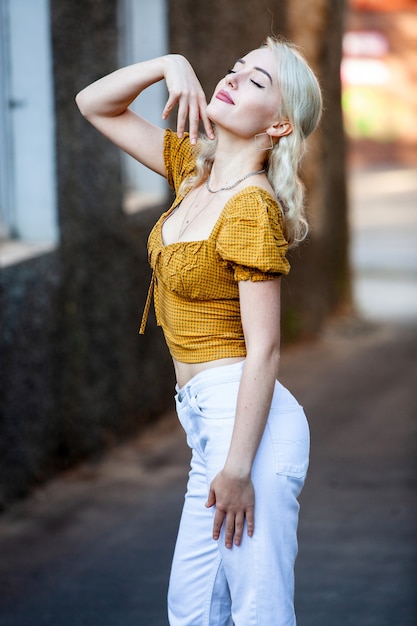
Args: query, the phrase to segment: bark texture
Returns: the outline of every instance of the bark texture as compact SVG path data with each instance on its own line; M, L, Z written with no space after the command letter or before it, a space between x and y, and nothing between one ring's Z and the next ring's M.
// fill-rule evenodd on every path
M219 79L236 58L261 44L269 34L282 35L299 46L314 70L322 86L324 101L324 113L321 125L309 140L308 153L302 168L302 177L306 186L308 215L311 228L308 240L290 254L292 271L284 283L283 308L283 341L317 333L327 317L350 304L350 283L348 259L348 235L345 172L345 144L341 105L340 67L342 38L344 23L345 0L277 0L273 3L263 0L255 3L250 0L212 0L209 11L206 4L199 0L169 0L169 22L170 50L186 55L194 65L209 98Z

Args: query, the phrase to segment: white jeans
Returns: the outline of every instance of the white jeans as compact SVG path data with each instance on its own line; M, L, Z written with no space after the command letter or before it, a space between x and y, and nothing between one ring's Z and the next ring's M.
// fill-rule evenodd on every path
M187 441L192 450L191 468L172 566L168 596L169 622L173 626L295 626L294 600L294 565L297 552L298 497L303 485L308 465L309 445L309 429L303 410L292 395L277 381L269 418L253 465L252 476L255 492L255 530L252 538L244 535L240 546L226 549L224 545L224 527L219 541L212 540L213 509L205 508L210 483L224 465L232 433L238 389L243 366L241 362L236 364L208 369L196 376L177 392L176 399L178 416L187 436Z

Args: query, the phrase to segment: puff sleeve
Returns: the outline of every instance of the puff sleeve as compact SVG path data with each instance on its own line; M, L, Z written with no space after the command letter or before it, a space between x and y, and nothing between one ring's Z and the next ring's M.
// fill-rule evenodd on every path
M233 268L234 277L235 281L261 281L273 279L276 275L287 275L291 267L286 257L288 246L283 234L283 222L281 210L278 204L270 194L261 188L250 190L244 190L236 196L226 205L223 223L216 242L216 249L223 261Z
M184 133L184 136L180 139L174 131L166 129L164 139L164 152L163 152L167 181L172 188L177 191L182 181L191 174L195 167L196 160L193 148L190 143L188 133Z

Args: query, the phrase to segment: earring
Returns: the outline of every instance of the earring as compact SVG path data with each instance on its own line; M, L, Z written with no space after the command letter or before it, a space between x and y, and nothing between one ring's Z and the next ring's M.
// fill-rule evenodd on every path
M265 133L260 133L255 135L255 141L256 147L258 151L272 150L274 146L272 138L267 132L263 132ZM269 145L265 146L262 146L262 143L264 143L262 138L265 137L265 136L269 138Z

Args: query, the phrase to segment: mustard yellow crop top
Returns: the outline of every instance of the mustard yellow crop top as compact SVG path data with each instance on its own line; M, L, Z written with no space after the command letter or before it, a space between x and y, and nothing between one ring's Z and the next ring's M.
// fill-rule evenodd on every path
M251 186L239 191L227 202L207 240L180 242L164 245L162 238L162 225L164 221L183 199L177 192L181 183L195 168L195 156L187 135L180 140L172 130L166 130L164 144L164 156L168 182L173 187L177 194L171 208L161 216L151 232L148 241L148 251L150 264L153 269L154 298L157 321L162 327L171 355L176 360L187 363L198 363L229 357L246 356L246 350L240 314L238 281L264 281L289 272L290 267L286 258L287 244L282 232L282 215L278 202L262 187ZM144 332L149 306L147 302L140 332Z

